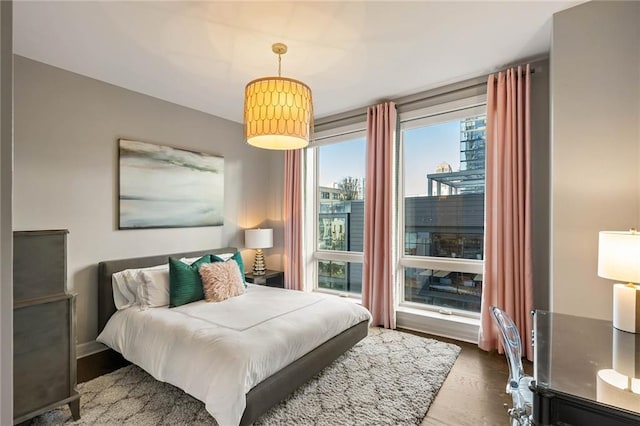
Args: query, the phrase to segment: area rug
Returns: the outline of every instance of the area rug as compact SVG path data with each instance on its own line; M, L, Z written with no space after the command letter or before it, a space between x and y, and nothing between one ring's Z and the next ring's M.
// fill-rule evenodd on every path
M401 332L370 327L368 336L283 401L259 418L254 425L415 425L420 424L460 352L460 348L454 345ZM32 419L28 424L35 425L67 424L72 425L216 425L215 421L204 408L204 404L171 385L157 381L137 366L131 365L79 385L81 396L81 419L76 422L72 420L69 409L65 406Z

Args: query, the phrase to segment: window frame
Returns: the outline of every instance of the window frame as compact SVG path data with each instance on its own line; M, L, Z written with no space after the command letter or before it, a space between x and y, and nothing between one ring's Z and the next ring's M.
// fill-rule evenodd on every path
M460 309L442 307L409 301L405 301L405 268L436 269L453 272L461 272L483 274L484 270L484 260L405 255L405 206L404 165L405 131L455 120L475 115L486 114L486 95L483 94L408 112L399 116L400 121L397 152L398 152L397 170L396 229L397 252L396 275L396 290L397 298L396 309L408 308L422 311L475 319L480 319L480 313L473 312Z
M305 286L307 290L349 298L357 301L361 301L361 294L318 287L319 272L318 261L350 262L363 264L363 253L352 251L318 250L319 216L319 206L320 198L318 189L319 175L318 161L319 157L318 152L321 147L345 142L357 139L366 139L366 122L351 124L351 125L315 133L313 143L304 150L304 159L306 167L305 176L305 198L304 205L306 228L306 235L311 236L304 242L305 250L308 255L305 262L306 266L305 282L309 283Z

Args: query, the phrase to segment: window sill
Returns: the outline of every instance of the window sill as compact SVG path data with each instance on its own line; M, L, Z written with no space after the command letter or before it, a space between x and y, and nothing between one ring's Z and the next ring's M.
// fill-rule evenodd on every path
M403 306L399 306L396 311L397 326L406 329L467 342L477 344L480 324L480 319L451 314L443 314L438 312L419 309Z
M321 294L334 296L343 299L347 300L356 304L362 305L361 295L353 294L344 292L340 292L328 290L318 289L317 288L312 290L312 292Z
M475 318L452 314L443 314L438 312L413 308L405 306L401 306L396 309L396 322L397 327L429 334L477 344L480 322L480 318ZM315 289L313 291L318 293L341 298L356 304L362 305L361 296Z

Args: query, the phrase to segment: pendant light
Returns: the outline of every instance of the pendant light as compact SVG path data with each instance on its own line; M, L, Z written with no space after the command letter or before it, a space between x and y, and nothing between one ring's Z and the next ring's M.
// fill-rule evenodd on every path
M308 145L313 125L313 109L311 89L303 82L281 76L281 56L287 52L287 46L282 43L274 43L271 50L278 55L278 77L265 77L251 81L246 85L244 110L245 132L247 143L253 146L266 149L285 150L304 148Z

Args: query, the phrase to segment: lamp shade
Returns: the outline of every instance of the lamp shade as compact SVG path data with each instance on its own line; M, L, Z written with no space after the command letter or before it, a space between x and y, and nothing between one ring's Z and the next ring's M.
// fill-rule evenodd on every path
M640 235L634 231L622 232L618 232L600 231L599 236L598 263L598 275L604 278L631 283L640 283Z
M269 248L273 246L273 229L246 229L245 232L245 247L252 249L256 249Z
M248 82L245 92L244 118L246 139L248 144L261 148L279 150L299 149L308 146L313 117L313 107L311 90L307 85L297 80L283 77L267 77Z

